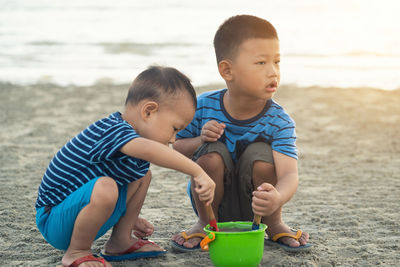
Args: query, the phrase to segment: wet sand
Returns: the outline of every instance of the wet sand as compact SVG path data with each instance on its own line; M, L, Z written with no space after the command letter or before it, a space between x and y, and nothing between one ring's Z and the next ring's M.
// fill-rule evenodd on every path
M364 88L301 88L293 86L282 86L275 98L296 121L298 139L300 184L296 195L284 208L284 220L289 225L309 232L314 245L312 253L292 255L274 247L265 246L261 266L394 266L400 264L400 90L392 91ZM0 228L0 261L2 266L55 266L60 264L63 253L47 244L36 228L34 204L42 175L53 155L62 145L92 122L122 108L128 85L97 84L89 87L61 86L49 84L37 84L29 86L20 86L2 83L0 87ZM165 257L117 263L113 266L212 266L208 253L174 254L169 245L170 236L190 226L197 220L185 192L187 176L175 171L152 166L153 178L141 215L155 225L155 232L151 239L170 251ZM94 242L93 252L100 251L108 235ZM222 87L211 86L206 88L197 88L198 92Z

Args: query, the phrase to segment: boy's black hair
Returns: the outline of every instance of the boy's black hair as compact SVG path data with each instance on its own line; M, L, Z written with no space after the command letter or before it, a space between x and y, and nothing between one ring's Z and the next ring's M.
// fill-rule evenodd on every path
M214 45L217 61L218 63L225 59L233 59L235 58L238 47L245 41L252 38L279 39L277 33L273 25L268 21L255 16L247 15L238 15L229 18L220 26L215 35L214 40Z
M129 103L134 105L138 103L142 100L147 99L159 102L164 101L163 97L169 95L174 95L181 92L188 92L192 98L194 106L196 109L197 103L196 93L189 78L175 68L158 66L151 66L139 74L130 86L126 100L125 105Z

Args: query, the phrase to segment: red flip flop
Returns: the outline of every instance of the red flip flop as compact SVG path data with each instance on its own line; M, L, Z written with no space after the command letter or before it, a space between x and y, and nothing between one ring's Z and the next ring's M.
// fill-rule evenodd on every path
M96 256L91 254L77 259L72 263L68 266L71 267L77 267L81 264L85 262L94 261L95 261L99 262L103 264L103 266L107 266L106 265L104 258Z

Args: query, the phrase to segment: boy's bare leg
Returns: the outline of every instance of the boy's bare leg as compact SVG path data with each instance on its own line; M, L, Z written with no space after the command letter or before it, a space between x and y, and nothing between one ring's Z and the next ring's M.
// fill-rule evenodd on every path
M138 238L132 237L132 230L139 225L139 227L143 227L148 222L143 219L138 218L139 214L144 202L151 180L151 172L149 171L145 176L138 180L129 184L127 192L127 209L125 214L113 228L110 238L105 245L105 251L109 254L118 254L125 251L138 241ZM164 250L155 244L147 244L137 250L137 252L154 251ZM136 229L140 231L145 229Z
M262 161L255 161L253 168L253 183L255 189L263 183L269 183L275 186L277 181L274 166L273 164ZM284 223L282 219L282 206L269 216L264 216L261 221L266 224L268 227L266 231L268 236L272 238L276 234L285 232L292 233L289 226ZM303 232L301 238L300 236L299 242L292 238L288 237L281 237L280 241L292 247L297 247L301 245L305 245L309 238L309 233Z
M217 153L210 153L202 156L196 161L203 169L214 181L216 185L215 190L215 195L212 205L216 218L218 215L218 208L222 200L224 193L224 170L225 166L222 157ZM194 199L199 218L198 222L194 225L190 229L185 232L189 235L195 233L204 233L203 228L208 224L208 220L206 212L205 213L204 203L200 201L197 195L194 190L194 182L192 178L191 183L191 188L193 199ZM179 234L175 234L177 235L172 236L172 240L181 245L187 248L192 248L196 246L200 243L201 239L196 237L189 240L185 242L185 239Z
M96 182L94 186L89 204L84 207L77 216L71 238L70 245L62 259L63 266L68 266L77 259L91 254L91 246L99 230L111 215L115 207L118 197L118 190L117 185L113 179L108 177L101 177ZM103 263L91 261L91 262L82 263L80 266L103 266ZM111 264L107 262L107 266L111 266Z

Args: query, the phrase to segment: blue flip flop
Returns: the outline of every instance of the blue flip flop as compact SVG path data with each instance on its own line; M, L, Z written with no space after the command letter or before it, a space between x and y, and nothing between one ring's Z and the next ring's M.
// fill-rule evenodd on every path
M116 255L111 255L106 253L108 252L102 251L100 254L105 260L110 261L120 261L137 259L141 258L145 258L158 257L168 252L166 250L160 251L134 252L137 250L147 244L155 244L154 242L146 239L139 239L139 241L138 241L125 251L123 253Z
M196 246L192 248L187 248L182 245L180 245L174 241L172 239L171 241L171 245L172 249L178 252L182 252L184 253L197 251L201 251L200 243ZM180 234L185 240L186 241L195 237L199 237L203 239L205 236L206 238L206 234L202 233L196 233L189 235L186 234L186 232L181 232Z
M284 249L285 251L294 253L303 252L307 252L311 250L312 244L308 243L304 245L302 245L298 247L292 247L286 244L282 243L279 239L283 237L290 237L298 241L302 234L302 230L294 230L290 229L294 232L296 232L296 235L295 235L288 233L279 233L275 235L270 239L271 238L265 238L265 243L274 246L279 247Z

